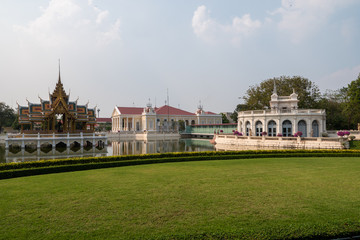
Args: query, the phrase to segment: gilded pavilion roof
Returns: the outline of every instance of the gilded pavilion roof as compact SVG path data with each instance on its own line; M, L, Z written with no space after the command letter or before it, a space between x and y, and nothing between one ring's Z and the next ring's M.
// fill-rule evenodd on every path
M18 106L19 119L19 123L28 123L32 121L41 122L46 118L50 117L55 114L60 113L66 113L70 117L74 119L78 122L96 123L96 107L91 109L87 105L78 105L77 101L69 101L69 95L66 94L64 87L61 81L60 70L59 72L59 76L54 90L52 94L49 94L49 100L44 100L39 97L41 101L39 104L33 103L28 102L28 106Z
M60 72L59 71L59 76L58 81L52 94L51 93L51 98L52 104L58 98L63 98L68 104L68 99L69 97L66 93L65 91L62 83L61 80Z

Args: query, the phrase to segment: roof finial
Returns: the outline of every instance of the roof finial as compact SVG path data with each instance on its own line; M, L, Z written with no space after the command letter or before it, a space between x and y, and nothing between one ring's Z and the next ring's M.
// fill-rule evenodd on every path
M59 75L58 82L62 83L61 82L60 69L60 58L58 59L59 69Z
M276 82L274 78L274 85L273 94L277 94Z

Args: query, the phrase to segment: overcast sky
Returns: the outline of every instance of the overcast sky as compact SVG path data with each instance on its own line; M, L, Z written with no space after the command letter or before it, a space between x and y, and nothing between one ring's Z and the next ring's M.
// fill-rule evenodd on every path
M71 94L71 100L79 99L78 104L86 104L89 100L89 107L98 106L101 117L109 117L115 105L143 107L150 100L153 105L162 106L165 102L168 88L171 106L194 112L200 100L205 110L216 112L233 111L248 88L266 79L283 75L306 77L320 87L322 93L327 89L338 89L355 80L360 72L360 0L225 0L47 0L0 0L0 82L0 100L15 108L17 100L22 106L27 104L26 99L32 102L39 102L38 96L44 99L48 98L48 91L53 92L58 76L58 59L61 58L61 76L66 92Z

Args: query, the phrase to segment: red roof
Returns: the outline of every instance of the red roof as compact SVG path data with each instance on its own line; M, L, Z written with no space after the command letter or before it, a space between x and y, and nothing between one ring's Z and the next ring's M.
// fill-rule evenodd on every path
M194 115L196 114L192 113L176 108L166 105L163 106L159 108L155 108L155 110L156 114L163 115Z
M144 109L145 108L133 107L117 107L121 114L126 114L137 115L141 115Z
M110 118L96 118L96 122L99 123L112 123L112 119Z
M212 115L216 115L218 114L208 111L204 113Z

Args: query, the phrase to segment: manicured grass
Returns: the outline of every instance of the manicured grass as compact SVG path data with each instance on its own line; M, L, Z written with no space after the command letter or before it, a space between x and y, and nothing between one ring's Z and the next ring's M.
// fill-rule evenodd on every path
M360 234L360 158L309 158L271 158L153 164L44 175L0 180L0 239L190 239L231 239L235 238L248 239L278 239L331 237Z

